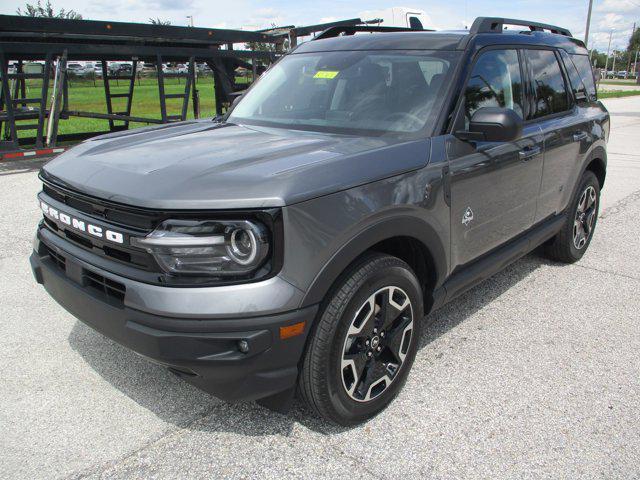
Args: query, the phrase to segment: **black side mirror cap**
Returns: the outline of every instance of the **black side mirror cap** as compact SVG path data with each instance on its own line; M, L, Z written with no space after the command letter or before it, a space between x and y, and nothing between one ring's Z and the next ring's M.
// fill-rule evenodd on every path
M455 133L456 137L462 140L469 141L504 142L514 141L522 135L523 125L523 119L514 110L506 108L484 107L476 111L471 118L468 131L459 131Z

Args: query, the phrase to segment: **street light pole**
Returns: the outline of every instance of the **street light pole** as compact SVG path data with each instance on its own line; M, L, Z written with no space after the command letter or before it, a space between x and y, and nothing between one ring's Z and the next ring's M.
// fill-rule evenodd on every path
M590 27L591 18L592 14L592 10L593 0L589 0L588 14L587 17L585 32L585 38L584 42L586 47L588 48L588 42Z
M189 24L190 22L189 26L191 27L194 27L194 20L193 15L186 16L187 19L189 19Z

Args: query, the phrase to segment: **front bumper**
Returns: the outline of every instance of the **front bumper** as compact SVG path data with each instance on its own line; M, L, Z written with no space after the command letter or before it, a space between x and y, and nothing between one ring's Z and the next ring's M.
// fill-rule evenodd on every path
M276 394L294 386L297 378L299 361L303 351L307 335L317 311L317 306L282 313L240 318L203 318L167 316L131 308L126 296L135 293L137 302L145 300L139 298L140 290L135 290L129 280L126 284L117 284L118 278L78 259L55 245L42 243L37 237L30 261L35 278L58 303L77 318L101 333L141 355L165 366L190 383L226 401L254 400ZM305 321L304 334L285 339L280 339L280 328ZM249 346L247 353L240 351L239 343L243 339ZM186 296L190 295L188 288L172 290L172 295L179 295L175 290L182 290ZM251 298L245 297L244 301L250 304Z

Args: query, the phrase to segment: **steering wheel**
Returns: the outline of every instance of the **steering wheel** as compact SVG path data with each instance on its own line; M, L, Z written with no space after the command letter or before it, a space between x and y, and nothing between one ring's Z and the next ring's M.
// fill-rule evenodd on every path
M401 120L408 120L417 126L422 126L424 122L423 120L412 114L407 112L396 112L389 115L384 118L385 121L394 121L394 119Z

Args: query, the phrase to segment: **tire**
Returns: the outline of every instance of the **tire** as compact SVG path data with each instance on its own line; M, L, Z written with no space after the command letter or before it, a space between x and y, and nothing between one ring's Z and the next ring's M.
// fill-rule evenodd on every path
M586 171L582 176L579 187L570 203L567 219L561 230L546 246L546 255L554 260L566 263L573 263L581 259L590 244L596 226L600 201L600 186L597 177L590 171ZM590 199L594 203L589 205Z
M352 426L375 416L391 402L403 387L416 354L423 316L423 299L420 284L410 267L398 258L381 254L370 254L347 269L324 301L302 362L298 385L299 394L312 411L322 418L343 426Z

